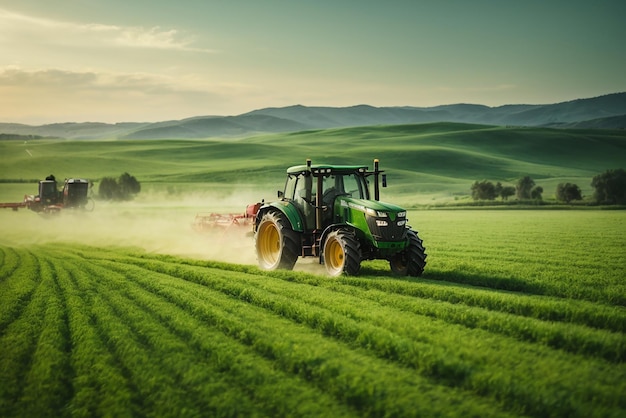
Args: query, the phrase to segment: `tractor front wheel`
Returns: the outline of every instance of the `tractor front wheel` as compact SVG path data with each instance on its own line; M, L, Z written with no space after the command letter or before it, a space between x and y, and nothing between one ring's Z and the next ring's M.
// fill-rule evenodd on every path
M409 240L409 245L404 251L393 256L390 260L390 266L393 273L397 275L406 276L421 276L424 270L426 263L426 255L422 240L418 236L416 232L412 230L407 230L407 236Z
M281 269L292 270L300 252L300 241L298 233L293 230L289 222L282 213L274 212L268 212L262 218L256 231L255 238L256 251L259 265L263 270L272 270Z
M335 277L344 273L347 275L357 275L360 269L361 257L360 244L353 233L345 229L341 229L331 232L328 236L325 241L323 253L325 266L329 275Z

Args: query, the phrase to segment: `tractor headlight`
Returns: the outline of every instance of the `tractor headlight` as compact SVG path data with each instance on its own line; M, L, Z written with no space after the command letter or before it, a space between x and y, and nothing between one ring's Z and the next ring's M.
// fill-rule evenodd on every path
M365 208L365 210L366 214L371 216L374 217L385 217L387 216L386 213L377 211L375 209L369 208Z
M398 212L397 215L398 218L402 218L406 217L406 211L400 211L402 212Z
M378 219L376 221L376 225L379 227L384 227L388 226L388 222L386 220L382 220Z
M365 213L370 216L378 218L388 218L388 213L383 211L378 211L372 208L364 208Z

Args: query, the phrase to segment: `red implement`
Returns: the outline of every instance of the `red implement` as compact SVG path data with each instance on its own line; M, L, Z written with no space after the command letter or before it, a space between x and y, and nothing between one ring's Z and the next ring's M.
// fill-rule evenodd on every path
M215 213L198 213L195 218L192 227L198 231L203 231L212 230L216 228L227 228L233 226L251 226L254 221L257 212L260 206L260 203L247 206L245 213L231 213L227 214Z

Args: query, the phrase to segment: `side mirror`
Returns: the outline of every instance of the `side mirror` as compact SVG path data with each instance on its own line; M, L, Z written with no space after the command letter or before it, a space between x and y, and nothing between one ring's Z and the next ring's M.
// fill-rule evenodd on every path
M279 199L283 197L284 193L283 191L278 190L277 192L277 196Z
M382 174L382 187L387 187L387 179L386 174Z

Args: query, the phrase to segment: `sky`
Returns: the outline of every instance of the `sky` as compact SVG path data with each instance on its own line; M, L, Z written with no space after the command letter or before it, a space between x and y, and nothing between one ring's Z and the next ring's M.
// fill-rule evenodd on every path
M626 91L626 1L622 0L290 0L0 0L0 121L36 125L61 122L151 122L207 115L239 115L256 109L296 105L341 107L357 105L426 107L458 103L470 103L497 106L508 104L548 104Z

